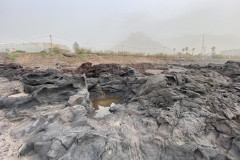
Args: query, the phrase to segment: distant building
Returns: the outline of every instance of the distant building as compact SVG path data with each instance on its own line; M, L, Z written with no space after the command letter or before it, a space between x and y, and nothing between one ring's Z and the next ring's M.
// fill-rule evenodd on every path
M221 54L229 55L234 56L240 56L240 49L233 49L229 50L225 50L220 53Z
M49 51L51 48L51 44L49 43L42 42L36 43L30 42L32 43L14 43L4 44L0 44L0 52L12 52L18 50L29 52L40 52L46 50L44 51ZM53 44L52 47L57 47L62 50L69 51L70 51L70 48L68 46L60 44Z

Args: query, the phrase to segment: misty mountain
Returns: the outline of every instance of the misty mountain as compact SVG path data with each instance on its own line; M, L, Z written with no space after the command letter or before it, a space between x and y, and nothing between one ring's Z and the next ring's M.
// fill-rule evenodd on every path
M163 45L158 42L153 40L149 37L144 34L145 33L138 32L137 33L133 33L125 40L121 42L115 46L114 45L113 50L118 51L126 51L135 53L140 52L153 54L156 53L169 53L169 48Z
M211 49L214 45L216 48L216 52L219 53L224 50L228 50L233 49L240 48L240 37L231 35L205 35L205 40L206 53L210 53L211 51ZM172 48L176 48L177 53L178 52L182 50L182 48L189 47L190 49L195 48L195 54L201 52L203 37L203 35L185 35L187 36L174 37L166 39L159 39L161 42Z

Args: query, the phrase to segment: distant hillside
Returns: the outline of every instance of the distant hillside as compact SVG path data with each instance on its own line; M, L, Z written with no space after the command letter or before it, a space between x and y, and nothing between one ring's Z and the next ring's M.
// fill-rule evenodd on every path
M205 41L206 49L206 53L210 53L211 52L211 48L214 46L216 47L216 51L219 53L224 50L228 50L236 48L240 48L240 37L229 35L205 35ZM190 49L195 48L195 53L200 53L202 44L202 39L203 35L185 35L187 36L175 37L174 37L166 39L159 39L159 41L172 48L176 48L177 51L181 51L182 48L189 47Z
M124 41L118 44L114 47L113 46L113 50L118 51L126 51L135 53L140 52L153 54L156 53L161 53L166 52L164 53L169 53L169 49L166 46L162 45L156 41L152 40L151 38L140 32L136 32L138 33L133 33Z

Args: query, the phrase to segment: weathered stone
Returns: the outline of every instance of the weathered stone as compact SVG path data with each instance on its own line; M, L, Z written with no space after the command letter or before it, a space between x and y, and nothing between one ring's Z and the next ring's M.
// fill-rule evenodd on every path
M48 160L47 154L49 150L51 143L52 142L36 142L34 145L34 149L37 154L43 159L41 160Z
M49 150L47 154L47 157L50 159L58 159L65 154L66 150L66 148L62 145L61 141L57 140L54 140L51 144Z

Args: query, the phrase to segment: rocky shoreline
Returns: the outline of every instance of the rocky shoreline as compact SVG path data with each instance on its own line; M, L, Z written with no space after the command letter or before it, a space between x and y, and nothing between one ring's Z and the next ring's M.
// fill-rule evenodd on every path
M240 159L240 62L229 61L224 64L211 64L203 66L195 65L174 65L142 64L130 65L106 64L94 65L86 63L76 69L67 69L38 71L30 69L24 69L20 67L4 66L0 68L0 75L11 80L16 79L21 80L26 95L12 96L5 94L0 98L1 121L2 119L1 129L7 121L11 126L5 134L0 135L1 138L9 135L9 139L21 145L15 146L12 141L11 155L0 152L0 159L12 159L75 160L79 159L88 160L106 159L123 160L129 159L152 160L166 159L193 160L199 159L235 160ZM121 103L109 106L109 114L101 118L96 117L92 102L95 99L100 99L106 96L121 98ZM161 73L153 74L147 73L148 69L162 70ZM168 68L181 67L186 70L177 72Z

